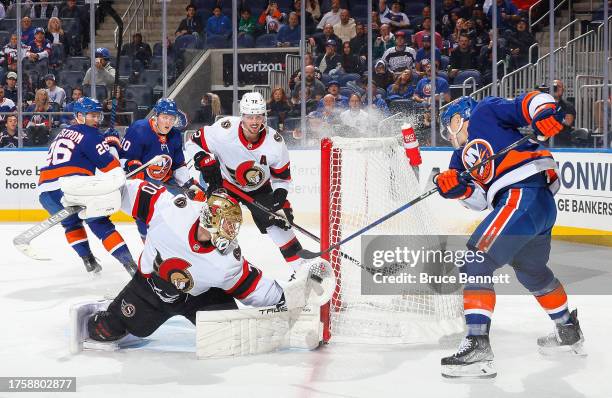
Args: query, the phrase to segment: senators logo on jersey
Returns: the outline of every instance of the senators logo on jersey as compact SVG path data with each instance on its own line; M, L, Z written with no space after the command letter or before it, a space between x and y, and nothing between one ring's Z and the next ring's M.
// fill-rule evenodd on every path
M462 161L465 168L469 168L481 162L494 154L493 148L489 142L483 139L474 139L466 144L462 152ZM487 184L494 178L494 162L487 162L487 163L479 167L471 173L474 179L480 183Z
M193 288L194 282L192 276L188 270L192 266L186 260L174 257L162 261L158 264L158 273L161 278L171 283L177 289L182 292L187 293ZM158 252L156 259L156 263L160 261L161 257Z
M257 187L261 185L265 180L265 174L263 169L256 165L254 161L250 160L242 163L236 168L234 178L241 186L250 187Z

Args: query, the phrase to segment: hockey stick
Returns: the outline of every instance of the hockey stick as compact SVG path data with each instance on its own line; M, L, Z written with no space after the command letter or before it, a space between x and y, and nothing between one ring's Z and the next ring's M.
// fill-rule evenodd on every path
M17 236L13 240L13 244L20 252L29 257L37 260L46 261L50 260L50 258L43 256L30 245L32 240L70 216L84 209L82 206L68 206L55 213L45 220L31 227ZM151 164L155 163L162 160L162 156L158 155L134 170L125 175L128 178L143 170Z
M118 27L117 48L117 54L116 59L114 84L112 96L111 115L109 125L109 130L114 130L115 126L119 92L120 63L123 40L123 33L124 25L122 19L113 7L111 2L107 1L103 1L100 6L101 10L106 12L114 20Z
M434 187L412 200L352 234L346 238L322 251L314 252L303 249L297 253L298 256L305 259L313 259L329 252L348 242L396 215L405 210L411 207L437 192L437 188ZM464 178L470 177L471 173L487 163L500 157L529 140L534 138L533 135L527 135L503 149L499 152L489 157L484 159L480 162L464 171L459 175Z
M279 218L288 223L294 228L303 234L312 239L318 243L320 243L320 238L314 234L302 227L287 219L281 215L275 213L258 202L248 194L242 191L237 187L232 184L228 183L227 184L223 184L223 188L225 188L268 215L275 218ZM358 266L363 268L362 264L356 259L349 255L345 253L340 251L340 255L346 259L352 262Z

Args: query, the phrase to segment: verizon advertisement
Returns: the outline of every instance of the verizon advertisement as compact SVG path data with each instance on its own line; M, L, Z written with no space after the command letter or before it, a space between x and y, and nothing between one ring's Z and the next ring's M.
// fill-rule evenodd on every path
M238 53L238 80L242 85L246 83L256 85L268 83L268 71L285 71L285 60L286 56L290 52L260 52L256 53ZM232 54L223 54L223 79L225 84L231 84L233 80Z

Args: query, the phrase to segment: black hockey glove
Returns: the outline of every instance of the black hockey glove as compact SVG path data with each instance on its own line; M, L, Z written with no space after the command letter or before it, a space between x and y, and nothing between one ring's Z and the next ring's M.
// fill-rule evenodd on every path
M270 195L264 198L261 204L268 208L271 212L278 213L279 209L283 211L286 221L282 216L276 217L270 217L273 225L275 225L284 230L290 229L294 218L292 210L289 203L286 198L287 198L288 191L282 188L278 188Z
M222 177L219 162L210 154L201 150L200 152L196 153L194 157L194 167L201 172L204 180L208 185L208 192L214 191L222 186Z

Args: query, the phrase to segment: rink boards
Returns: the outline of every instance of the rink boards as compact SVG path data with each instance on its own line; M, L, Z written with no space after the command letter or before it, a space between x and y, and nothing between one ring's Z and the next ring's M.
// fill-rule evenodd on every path
M554 232L557 235L567 235L592 236L597 240L612 242L612 151L571 149L573 150L554 150L554 156L559 165L561 188L555 198L558 212L557 225ZM36 190L39 169L45 162L47 154L46 149L26 149L22 150L0 150L1 167L0 188L0 222L30 222L45 219L47 215L38 202ZM309 225L318 225L320 201L320 160L319 150L290 150L293 185L289 198L295 210L296 221ZM428 198L441 219L453 221L446 222L449 232L469 232L487 213L478 213L465 209L452 201L447 201L437 197ZM448 148L422 148L423 163L420 168L421 190L427 185L434 168L443 170L447 167L451 152ZM131 217L124 214L118 214L112 217L116 221L131 221Z

